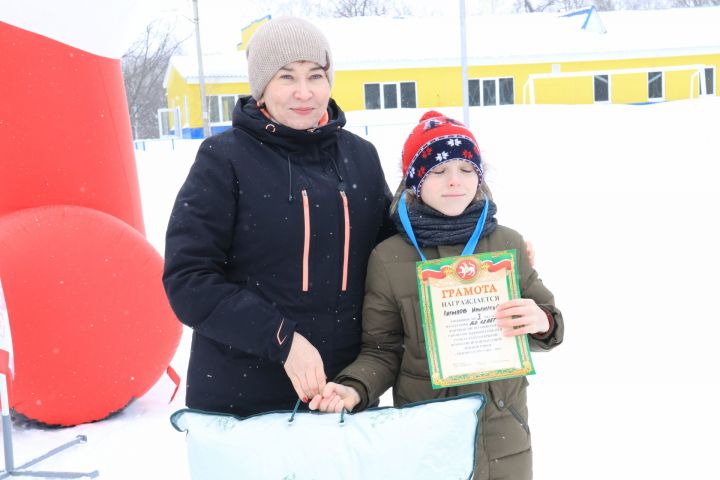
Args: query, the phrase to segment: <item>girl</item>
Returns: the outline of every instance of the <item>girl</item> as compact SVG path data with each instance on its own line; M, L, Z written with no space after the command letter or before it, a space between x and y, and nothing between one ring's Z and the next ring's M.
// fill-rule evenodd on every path
M393 205L392 216L400 233L384 241L373 250L369 261L363 311L363 332L360 356L311 400L310 408L323 411L362 410L377 400L391 386L395 405L478 392L485 394L488 401L479 418L480 426L477 442L475 479L530 479L532 475L530 432L527 422L526 392L527 380L521 377L433 390L429 375L416 276L416 262L422 258L433 259L460 255L479 222L483 225L474 253L517 249L521 298L502 303L496 310L496 323L505 336L528 335L532 350L550 350L562 342L563 323L560 311L554 307L553 295L543 284L530 264L522 237L515 231L497 224L495 204L483 194L483 167L475 137L460 123L431 110L424 115L405 143L402 156L404 180ZM404 210L410 228L404 228L400 213ZM412 230L418 246L414 245L407 230Z

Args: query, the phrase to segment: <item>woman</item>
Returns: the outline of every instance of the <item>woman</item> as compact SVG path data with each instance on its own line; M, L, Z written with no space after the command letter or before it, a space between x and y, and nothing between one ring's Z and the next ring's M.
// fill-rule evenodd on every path
M391 197L374 146L344 129L345 115L330 97L333 75L332 55L326 39L316 27L302 19L287 17L270 21L256 31L247 48L248 74L252 96L241 98L233 111L233 128L204 141L174 206L168 228L163 281L171 305L180 321L194 329L187 378L186 406L202 410L247 415L293 407L298 397L306 401L321 391L327 376L333 377L358 356L360 346L361 312L367 261L373 246L394 231L387 219Z
M392 385L395 406L428 399L449 397L480 391L489 399L480 416L474 478L519 480L532 478L530 433L527 421L526 391L527 379L523 377L437 389L433 389L430 379L420 308L416 270L416 262L423 258L431 259L458 256L465 246L475 253L517 249L521 298L500 304L495 312L497 326L505 336L529 335L530 347L535 350L550 350L562 342L564 328L561 312L555 307L552 294L543 284L532 267L521 236L515 231L497 224L495 204L484 195L482 162L474 136L463 125L436 112L427 112L411 133L403 148L404 185L398 191L397 206L406 208L410 229L405 228L401 218L402 208L394 209L393 217L401 233L381 243L370 256L363 314L363 332L362 349L358 359L346 368L311 401L310 408L323 411L360 410L371 404ZM476 229L481 232L476 247L472 246Z

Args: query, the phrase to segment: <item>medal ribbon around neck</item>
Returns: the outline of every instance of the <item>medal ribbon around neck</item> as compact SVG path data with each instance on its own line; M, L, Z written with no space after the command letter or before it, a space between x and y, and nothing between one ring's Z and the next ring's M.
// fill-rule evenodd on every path
M487 217L489 202L486 194L484 194L485 205L475 228L460 256L464 256L473 254L483 229ZM419 247L410 222L405 200L407 192L403 192L399 201L398 210L399 217L404 228L409 238L421 257L422 261L427 260Z

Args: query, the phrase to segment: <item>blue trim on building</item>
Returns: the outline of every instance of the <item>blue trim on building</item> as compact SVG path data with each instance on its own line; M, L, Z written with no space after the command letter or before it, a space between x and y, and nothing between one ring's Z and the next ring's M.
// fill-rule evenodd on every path
M203 131L203 127L191 128L187 127L182 129L182 139L204 139ZM221 125L217 126L210 126L211 135L215 135L231 128L231 125Z
M267 15L260 17L250 22L244 27L240 30L244 30L254 24L267 19L268 21L272 19L272 18L271 14L267 14Z
M200 139L204 138L203 131L202 127L198 128L191 128L187 127L182 129L182 139Z
M224 132L225 131L231 128L231 125L223 125L219 126L211 126L211 134L213 135Z

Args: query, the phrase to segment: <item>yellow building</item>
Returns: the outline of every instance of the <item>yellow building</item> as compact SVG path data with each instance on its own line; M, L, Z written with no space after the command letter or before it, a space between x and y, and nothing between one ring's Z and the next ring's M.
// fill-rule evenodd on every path
M479 107L534 103L576 104L603 103L648 103L693 98L703 95L717 95L717 71L720 66L720 7L639 11L598 12L592 8L566 14L533 13L529 14L473 16L466 19L467 63L469 105ZM311 19L328 37L334 55L335 79L332 94L344 110L461 106L463 102L459 20L450 17L420 18L359 17L350 19ZM270 17L264 17L242 30L242 39L236 50L228 54L203 56L210 125L213 133L230 127L232 109L239 95L249 94L244 47L255 30ZM172 133L179 121L183 137L202 137L202 124L197 64L193 57L173 57L168 68L166 82L169 112L175 114L165 122Z

